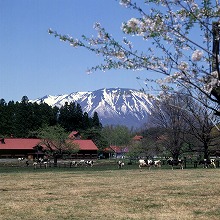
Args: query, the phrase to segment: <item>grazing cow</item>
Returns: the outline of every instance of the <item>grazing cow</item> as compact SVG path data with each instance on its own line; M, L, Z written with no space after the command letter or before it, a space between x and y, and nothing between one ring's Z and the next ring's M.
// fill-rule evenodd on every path
M34 160L33 165L35 170L37 168L37 164L39 164L35 161Z
M29 166L29 161L27 159L25 163L26 163L26 166Z
M169 158L167 161L168 165L170 165L172 167L172 171L174 166L179 166L181 170L182 168L183 170L183 165L184 161L179 159L175 160L173 158Z
M70 167L74 166L75 167L76 167L78 166L78 162L76 161L71 161L70 163Z
M156 161L151 160L147 160L141 159L139 161L139 168L141 169L143 167L149 167L149 171L151 168L151 167L155 166L156 167L160 167L161 166L161 162L159 160L155 162Z
M211 167L216 168L216 166L215 159L204 159L199 161L199 165L203 165L203 168L206 168Z
M50 160L49 159L45 159L39 158L39 159L34 161L33 163L34 169L36 169L38 164L40 165L40 169L42 164L43 165L44 165L45 170L48 166L49 163L50 165Z
M18 158L18 162L21 162L25 160L25 158L23 156L22 158Z
M141 169L143 167L147 166L147 161L143 159L140 159L139 162L139 168Z
M79 161L77 166L83 166L85 164L85 160L81 160Z
M49 166L47 165L50 164L50 159L42 159L40 163L43 164L45 169Z
M94 161L90 160L86 161L84 160L80 160L77 164L77 166L81 166L86 165L86 168L88 166L92 167L94 165Z
M157 167L161 167L161 160L158 160L154 161L154 166Z
M90 161L85 161L86 166L88 166L92 167L94 163L91 159Z
M122 161L118 161L117 165L118 163L118 168L120 169L124 166L124 162Z
M211 159L210 162L211 162L210 166L213 166L211 167L216 168L216 160L215 159Z

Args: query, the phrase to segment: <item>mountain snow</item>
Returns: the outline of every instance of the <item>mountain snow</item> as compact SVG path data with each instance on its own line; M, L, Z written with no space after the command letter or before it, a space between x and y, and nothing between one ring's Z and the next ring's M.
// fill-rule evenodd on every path
M95 91L89 92L74 92L70 94L53 96L49 95L31 101L39 103L44 102L51 106L55 106L59 107L63 106L67 102L75 102L80 104L82 108L83 112L87 112L91 117L97 111L100 120L103 125L125 125L129 127L139 127L146 122L149 115L152 104L149 100L147 95L137 90L130 89L114 88L108 89L100 89Z

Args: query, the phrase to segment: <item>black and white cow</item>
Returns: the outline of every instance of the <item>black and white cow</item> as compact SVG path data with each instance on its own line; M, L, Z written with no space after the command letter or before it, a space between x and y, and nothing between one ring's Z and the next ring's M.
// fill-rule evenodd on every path
M198 164L201 165L203 165L203 168L206 168L211 167L216 168L216 164L215 159L202 159L204 160L200 160Z
M118 161L117 165L118 163L118 168L120 169L124 166L124 162L122 161Z
M161 168L161 160L157 160L155 161L154 162L154 166L159 168L160 166Z
M80 160L77 164L77 166L84 166L85 164L86 168L88 166L92 167L94 165L94 161L92 160Z
M25 160L25 158L23 157L19 158L18 157L18 162L21 162Z
M42 164L45 169L46 169L51 162L50 163L50 159L46 158L38 158L40 159L35 159L33 163L34 169L36 169L39 164L40 169L42 166Z
M70 163L70 167L74 167L72 166L77 167L78 166L78 162L76 161L71 161Z
M139 162L139 168L141 169L143 167L149 167L147 168L151 169L151 167L161 167L161 161L159 160L155 161L151 160L147 159L149 160L140 159Z
M94 161L92 160L87 160L89 161L85 161L86 166L88 166L93 167L94 163Z
M181 170L182 168L183 170L184 161L179 159L176 159L176 160L172 158L170 158L167 160L168 166L169 164L172 168L173 171L174 166L179 166Z

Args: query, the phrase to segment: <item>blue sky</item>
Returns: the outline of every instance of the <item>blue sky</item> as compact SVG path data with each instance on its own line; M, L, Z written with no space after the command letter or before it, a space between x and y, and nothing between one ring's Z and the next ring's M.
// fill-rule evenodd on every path
M89 36L94 35L93 24L98 21L111 33L117 38L121 40L121 23L132 17L132 11L121 6L114 0L0 0L0 98L3 98L7 102L11 100L18 101L25 95L30 99L35 99L47 95L52 95L67 94L78 91L91 91L103 88L110 88L115 87L141 89L136 77L144 73L118 70L103 72L99 71L88 75L86 69L100 63L101 59L94 54L82 48L75 49L48 34L48 29L51 28L63 34L69 34L79 39L82 34Z

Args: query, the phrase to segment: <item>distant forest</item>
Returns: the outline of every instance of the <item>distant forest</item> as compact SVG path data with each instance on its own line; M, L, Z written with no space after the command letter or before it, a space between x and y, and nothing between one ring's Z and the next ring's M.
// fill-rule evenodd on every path
M90 118L87 112L83 112L81 106L77 103L65 103L65 105L60 108L56 107L52 107L45 103L38 104L29 102L28 96L23 96L21 102L8 101L10 102L6 103L4 99L0 99L0 136L4 137L8 137L25 138L34 136L34 132L46 126L52 126L59 125L64 128L66 132L70 132L74 130L87 130L93 128L102 128L97 112L95 112L93 116Z

